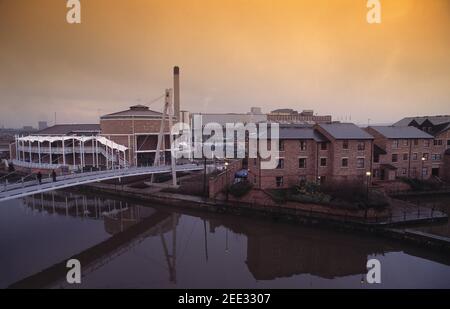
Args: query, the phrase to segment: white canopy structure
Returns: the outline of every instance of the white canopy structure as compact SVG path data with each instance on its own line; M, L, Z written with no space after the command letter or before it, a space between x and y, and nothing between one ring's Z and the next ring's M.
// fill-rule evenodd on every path
M25 137L19 137L16 141L25 142L37 142L41 143L45 142L49 142L51 143L61 141L61 142L66 141L70 141L75 140L79 142L85 143L91 141L96 141L101 144L115 150L123 152L129 149L122 145L116 143L104 137L100 136L27 136Z
M102 136L89 136L59 135L47 136L32 135L23 137L16 136L16 159L13 164L29 168L55 169L61 167L71 165L73 169L83 168L89 166L99 168L103 162L107 169L113 169L119 167L127 167L126 151L130 149ZM65 159L67 155L71 162ZM58 157L63 159L59 162ZM43 159L49 157L48 161ZM104 162L100 159L105 158Z

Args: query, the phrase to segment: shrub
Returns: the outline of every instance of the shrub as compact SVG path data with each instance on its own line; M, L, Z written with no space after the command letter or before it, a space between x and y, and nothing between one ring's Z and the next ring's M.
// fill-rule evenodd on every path
M338 182L336 183L322 186L312 183L307 183L300 187L295 187L288 189L269 190L269 193L274 201L278 203L285 203L288 201L310 204L308 203L333 206L338 208L342 208L354 210L367 208L383 209L389 205L389 200L385 194L378 190L369 190L369 196L367 196L367 187L360 183L354 182Z
M11 162L9 165L8 172L10 173L15 172L15 168L13 163Z
M408 178L401 178L401 182L402 181L410 186L413 191L437 190L441 189L442 185L441 183L435 181L429 180L414 179Z
M228 190L229 190L229 193L235 197L239 198L244 196L250 192L252 190L253 186L250 182L246 181L241 181L230 186Z

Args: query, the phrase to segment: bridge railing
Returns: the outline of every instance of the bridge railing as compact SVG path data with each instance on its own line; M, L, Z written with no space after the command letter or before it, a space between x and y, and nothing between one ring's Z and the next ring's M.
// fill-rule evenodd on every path
M92 176L102 176L98 179L109 177L112 176L116 176L117 178L124 177L137 171L148 171L153 173L164 172L170 172L171 169L170 166L161 166L157 167L147 167L145 168L141 167L117 168L104 171L97 171L74 173L64 175L56 177L56 182L59 182L77 179L88 178ZM45 185L53 183L53 179L50 177L48 178L44 178L40 184L38 180L34 179L30 181L26 181L25 182L26 178L22 178L22 180L18 182L11 184L7 181L0 185L0 193L7 192L19 189L23 189L28 187ZM189 164L184 165L177 165L177 171L188 171L193 169L197 165ZM28 175L31 176L36 176L34 175Z

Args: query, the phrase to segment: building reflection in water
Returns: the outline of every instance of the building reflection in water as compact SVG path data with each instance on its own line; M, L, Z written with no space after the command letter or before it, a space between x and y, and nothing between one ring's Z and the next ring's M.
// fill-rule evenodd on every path
M164 207L147 207L110 199L65 192L56 192L25 198L27 208L44 214L55 214L91 220L103 220L105 229L112 237L78 255L83 260L84 274L89 274L119 256L129 251L150 237L159 238L161 247L151 249L163 252L168 270L168 280L173 284L177 284L177 229L182 215L190 223L203 222L202 236L196 239L201 246L200 252L194 252L198 264L201 268L204 255L207 262L220 264L225 261L213 261L212 259L226 259L226 255L239 253L230 252L229 240L232 235L245 235L247 256L244 262L256 281L266 281L306 274L326 279L330 279L365 274L367 260L371 257L397 251L409 251L408 254L423 257L430 260L438 260L430 254L417 253L396 243L371 237L359 236L354 233L345 233L272 222L242 217L191 211L187 210L181 215L164 211ZM219 241L217 232L219 228L224 232L224 251L228 253L220 257L215 254L209 254L208 246L214 245ZM49 277L44 270L40 286L45 285L55 286L55 282L47 282ZM65 267L56 283L64 285ZM181 248L186 248L186 243L178 243ZM48 274L55 270L50 268Z
M55 215L79 218L86 220L103 220L105 231L112 236L101 243L82 252L74 257L80 260L83 267L83 276L88 275L118 257L126 253L149 237L160 237L169 272L169 281L176 284L176 229L180 215L162 211L149 207L132 204L126 202L93 196L89 196L60 191L27 197L23 199L25 205L34 213L40 213L44 215ZM12 287L24 287L65 286L64 280L66 269L61 267L61 262L36 275L25 279L17 283ZM60 273L60 277L55 282L49 279L55 277L54 273ZM172 239L166 239L168 232Z
M285 224L277 224L269 222L254 222L250 225L246 219L237 218L232 220L225 220L211 219L211 232L222 226L236 234L243 234L247 236L247 258L246 263L254 278L259 281L291 277L295 275L308 274L327 279L365 274L367 270L366 266L369 256L378 255L394 250L389 244L381 245L380 241L318 229L307 228ZM228 250L228 233L226 233L226 250Z

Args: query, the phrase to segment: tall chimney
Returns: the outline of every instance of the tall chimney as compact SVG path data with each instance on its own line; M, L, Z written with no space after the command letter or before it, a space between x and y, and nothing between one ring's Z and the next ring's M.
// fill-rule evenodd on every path
M180 119L180 69L177 65L175 68L174 66L174 110L175 116L178 122Z

